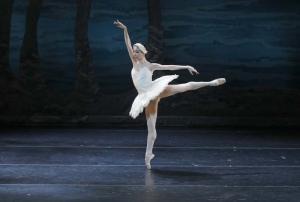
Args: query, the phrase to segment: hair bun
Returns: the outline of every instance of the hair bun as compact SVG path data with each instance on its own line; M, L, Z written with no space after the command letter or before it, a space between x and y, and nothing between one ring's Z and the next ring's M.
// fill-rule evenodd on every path
M135 46L145 54L147 54L148 51L146 50L145 46L140 43L136 43L132 46Z

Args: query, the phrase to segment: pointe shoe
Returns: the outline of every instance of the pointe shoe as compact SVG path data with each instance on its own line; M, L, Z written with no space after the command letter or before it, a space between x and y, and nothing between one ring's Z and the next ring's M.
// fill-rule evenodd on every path
M226 83L226 79L224 78L218 78L220 79L216 79L212 81L211 80L212 86L218 86L223 84Z
M147 169L151 169L151 163L150 165L151 160L156 156L153 154L149 154L148 156L148 153L145 157L145 164L147 168Z

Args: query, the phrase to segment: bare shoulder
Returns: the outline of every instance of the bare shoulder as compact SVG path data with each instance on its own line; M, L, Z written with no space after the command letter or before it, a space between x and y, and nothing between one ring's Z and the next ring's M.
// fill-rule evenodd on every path
M132 67L135 68L137 68L135 67L139 64L134 60L132 60Z
M151 71L153 71L157 69L161 64L157 63L153 63L149 62L148 67Z

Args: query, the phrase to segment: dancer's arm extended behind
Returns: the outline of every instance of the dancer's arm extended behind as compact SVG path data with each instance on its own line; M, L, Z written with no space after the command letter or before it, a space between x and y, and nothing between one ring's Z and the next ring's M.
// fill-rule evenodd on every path
M164 65L157 63L152 63L151 68L153 71L158 70L176 70L187 69L193 76L193 73L198 74L200 73L193 67L189 65Z

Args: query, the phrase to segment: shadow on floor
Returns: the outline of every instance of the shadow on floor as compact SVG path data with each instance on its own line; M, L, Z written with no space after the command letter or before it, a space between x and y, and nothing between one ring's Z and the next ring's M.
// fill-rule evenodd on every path
M184 184L194 182L212 181L221 180L221 176L218 174L214 174L201 172L185 170L182 168L178 169L178 168L174 169L170 169L170 168L166 169L158 168L152 168L152 170L146 170L145 173L145 185L148 186L153 186L159 184L163 181L169 181L170 184L174 183L176 180L176 182L180 182Z

